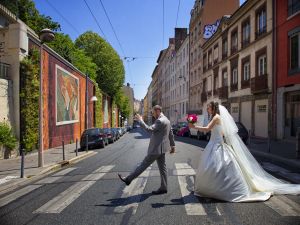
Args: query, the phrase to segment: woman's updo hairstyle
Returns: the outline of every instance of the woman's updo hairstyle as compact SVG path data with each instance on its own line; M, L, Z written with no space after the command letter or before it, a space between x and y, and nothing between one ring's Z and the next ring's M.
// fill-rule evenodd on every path
M212 110L212 114L211 118L213 118L216 114L220 114L219 107L219 103L217 102L211 101L209 104Z

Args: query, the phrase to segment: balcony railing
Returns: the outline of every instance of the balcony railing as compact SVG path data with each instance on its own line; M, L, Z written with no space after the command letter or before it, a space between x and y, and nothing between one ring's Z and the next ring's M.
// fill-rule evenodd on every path
M231 49L231 55L237 52L237 46L232 46Z
M222 99L228 99L228 86L222 86L224 87L220 87L218 90L219 98Z
M264 75L257 76L253 78L251 78L250 87L251 85L251 91L252 93L256 93L267 92L268 90L268 75L266 74Z
M249 45L250 43L250 38L246 38L248 39L244 39L242 42L242 46L243 48Z
M207 93L206 92L202 92L201 95L201 102L203 102L207 101Z
M265 34L267 30L267 27L265 26L260 28L256 31L256 38L258 38Z
M242 80L241 83L241 87L242 89L247 88L251 87L250 86L250 80Z
M223 54L222 52L222 60L226 59L228 56L228 52L224 52Z

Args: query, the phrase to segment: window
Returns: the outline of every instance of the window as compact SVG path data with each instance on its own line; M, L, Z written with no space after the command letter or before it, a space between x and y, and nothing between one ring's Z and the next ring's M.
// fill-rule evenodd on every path
M224 38L222 41L222 59L226 58L228 54L228 43L227 38Z
M250 78L250 63L248 62L244 64L243 69L243 79L244 81L248 81Z
M219 55L218 46L217 44L214 48L214 54L213 52L214 58L214 63L218 62Z
M299 73L300 71L300 50L299 46L300 40L300 32L299 30L299 32L290 36L290 69L289 73L291 74L297 72ZM300 30L300 27L298 29Z
M267 70L267 68L266 55L262 55L258 57L258 74L259 76L264 75L266 74Z
M266 9L265 5L261 7L256 13L256 28L257 28L256 32L256 36L257 38L264 34L265 32L266 34Z
M214 79L214 91L216 91L219 87L219 80L218 76L215 76Z
M233 31L231 35L231 54L235 53L236 51L237 53L238 47L238 34L237 29Z
M207 54L205 53L203 57L203 70L206 71L207 67Z
M288 0L288 16L290 16L298 12L299 10L300 12L300 1L298 0Z
M238 82L238 72L237 67L234 67L232 70L232 84L237 84Z
M211 67L212 65L212 51L211 49L208 53L208 67Z
M227 69L225 69L224 71L223 69L222 76L223 85L224 87L228 86L228 76Z
M239 108L235 106L236 107L232 107L231 110L232 113L238 113L240 111L238 110Z
M242 27L242 46L244 47L250 43L250 19L248 18L247 20L243 22Z

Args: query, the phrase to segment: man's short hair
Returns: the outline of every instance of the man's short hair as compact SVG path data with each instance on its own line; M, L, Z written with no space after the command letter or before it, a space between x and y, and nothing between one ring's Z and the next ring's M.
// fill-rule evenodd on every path
M153 110L158 110L162 111L162 107L159 105L155 105L154 107L153 105Z

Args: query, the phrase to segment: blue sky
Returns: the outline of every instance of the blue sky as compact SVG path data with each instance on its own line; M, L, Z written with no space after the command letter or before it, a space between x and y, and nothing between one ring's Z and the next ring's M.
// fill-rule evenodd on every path
M178 11L177 27L188 27L190 16L190 11L194 5L194 0L181 0L178 12L179 0L164 0L164 24L163 21L163 0L101 0L104 6L120 42L122 50L115 36L99 0L76 0L69 1L55 0L34 0L37 8L41 13L50 16L54 21L58 21L61 24L62 32L69 35L74 40L82 33L89 30L99 33L103 38L103 33L106 40L114 47L121 57L136 57L136 59L123 60L126 71L125 79L125 83L129 82L134 90L135 99L142 99L147 92L147 88L151 81L151 75L156 64L156 61L160 50L168 46L168 38L174 36L174 28L176 24L177 13ZM90 7L100 26L102 33L97 25L85 3L86 2ZM240 0L241 4L245 0ZM50 6L55 6L56 10Z

